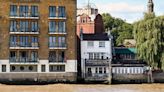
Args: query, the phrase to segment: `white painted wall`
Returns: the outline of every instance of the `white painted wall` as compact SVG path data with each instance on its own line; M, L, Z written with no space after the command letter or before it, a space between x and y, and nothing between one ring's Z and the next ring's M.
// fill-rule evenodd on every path
M81 41L81 55L82 59L88 58L89 57L87 53L90 52L101 52L108 53L108 56L111 60L112 58L112 49L110 48L112 48L111 44L111 40L107 41L105 41L105 47L99 47L99 41L94 41L94 47L88 47L87 45L88 41Z
M66 69L65 67L66 70L64 71L69 72L77 72L77 60L67 60L66 65Z
M40 73L49 73L49 65L65 65L65 72L73 72L73 73L77 72L77 60L67 60L66 63L61 63L63 64L59 63L54 63L50 64L49 61L50 60L39 60L39 63L37 64L33 64L35 65L37 65L37 72ZM6 65L6 72L4 73L9 73L10 71L10 65L9 60L0 60L0 73L2 73L2 65ZM45 72L41 72L41 65L45 65ZM18 63L17 63L16 65L23 65ZM32 64L24 64L27 65L32 65ZM52 72L55 73L57 72Z
M10 72L10 67L9 60L0 60L0 72L2 72L2 65L6 65L6 71L7 73Z
M112 42L110 37L108 41L104 41L105 43L105 47L99 47L99 42L103 42L101 41L92 41L94 42L94 46L92 47L88 47L88 41L84 40L81 40L81 62L82 76L84 79L86 71L85 68L86 70L85 63L85 59L89 59L89 53L88 55L89 51L91 53L95 53L93 52L97 53L101 53L99 52L103 53L107 53L106 56L110 61L111 63L112 57ZM112 69L108 67L106 68L107 72L108 74L110 70L108 69ZM92 67L93 72L92 73L96 72L93 70L96 69Z
M41 65L45 65L45 72L49 72L49 61L47 60L39 60L38 68L38 72L41 73Z

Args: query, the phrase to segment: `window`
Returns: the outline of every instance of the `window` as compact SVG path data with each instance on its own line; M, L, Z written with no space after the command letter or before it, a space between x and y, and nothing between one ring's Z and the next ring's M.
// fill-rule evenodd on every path
M20 66L20 70L23 71L25 69L24 66Z
M10 62L16 62L16 51L10 51Z
M31 37L31 46L34 47L38 47L38 37Z
M93 53L89 53L89 59L91 59L92 61L93 57Z
M49 6L49 17L56 17L56 6Z
M11 36L10 39L10 47L16 47L17 45L17 37L15 36Z
M2 72L6 72L6 65L2 65Z
M66 17L65 11L65 7L63 6L59 6L58 11L58 16L61 17Z
M45 65L41 65L41 72L45 72Z
M57 47L56 37L49 37L49 47Z
M31 16L33 17L37 17L38 15L38 6L31 6Z
M55 36L51 36L50 38L49 36L49 47L66 47L66 40L64 36L56 37Z
M12 32L16 32L17 30L17 22L15 21L10 21L10 31Z
M105 47L105 42L99 42L99 47Z
M22 17L28 17L29 16L28 11L29 13L29 9L27 5L20 5L19 10L19 16Z
M20 23L20 31L23 32L28 32L29 30L28 31L29 26L29 22L27 21L20 21L19 25Z
M66 47L66 44L65 37L58 37L58 43L59 47Z
M49 62L57 62L57 58L56 51L50 51L49 54Z
M90 68L87 69L88 76L92 76L92 69Z
M106 68L104 68L104 74L106 74Z
M20 47L28 47L29 45L29 37L27 36L20 36L19 40L20 38L20 45L19 43Z
M31 21L31 31L33 32L37 32L38 30L38 22L37 21L33 21L32 23Z
M58 22L58 30L60 33L64 33L65 31L65 22Z
M99 68L99 73L102 74L102 68Z
M90 47L94 47L94 42L92 41L88 41L87 46Z
M95 73L98 73L98 68L96 66L95 71Z
M58 61L60 62L64 62L65 58L65 52L64 51L60 51L58 54Z
M94 59L100 59L100 53L94 53Z
M52 72L64 72L65 70L65 65L50 65L49 67L49 71Z
M17 68L15 66L11 66L10 69L12 71L13 71Z
M65 62L65 52L63 51L57 51L59 52L54 51L50 51L49 54L49 62Z
M37 51L32 51L31 54L31 62L37 62L38 56L38 55Z
M54 21L50 21L49 24L49 32L51 33L56 32L56 22Z
M17 6L15 5L11 5L10 8L10 16L17 16Z
M29 60L27 60L28 58L28 52L26 51L20 51L19 54L20 58L19 61L21 62L25 62Z

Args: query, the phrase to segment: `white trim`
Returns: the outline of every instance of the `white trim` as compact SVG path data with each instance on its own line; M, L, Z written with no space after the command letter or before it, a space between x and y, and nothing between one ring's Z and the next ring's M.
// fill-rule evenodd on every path
M39 32L10 32L10 34L39 34Z
M31 62L33 63L27 62L23 63L25 62L10 62L10 65L38 65L38 62L35 63Z
M39 49L39 47L10 47L10 49Z
M10 16L11 19L39 19L39 17L23 17L15 16L17 17L13 16Z
M54 35L52 34L56 35L58 34L61 35L66 35L68 33L64 32L53 32L55 33L50 32L48 33Z
M49 47L49 49L68 49L65 47Z
M68 18L64 17L49 17L48 19L56 20L57 19L62 20L66 20Z
M59 61L59 63L53 62L55 63L51 62L50 61L49 65L66 65L65 61L64 63L60 63Z

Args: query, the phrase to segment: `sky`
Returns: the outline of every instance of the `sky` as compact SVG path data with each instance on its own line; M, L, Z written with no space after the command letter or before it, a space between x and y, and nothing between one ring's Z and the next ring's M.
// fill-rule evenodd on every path
M98 9L100 14L105 13L110 13L113 17L120 18L130 23L132 23L138 20L143 18L143 13L147 11L147 6L148 0L90 0L90 4L91 3L95 4ZM157 16L164 15L164 0L155 0L153 1L154 3L154 9L155 13ZM77 0L78 2L77 7L81 7L85 5L88 1L89 0Z

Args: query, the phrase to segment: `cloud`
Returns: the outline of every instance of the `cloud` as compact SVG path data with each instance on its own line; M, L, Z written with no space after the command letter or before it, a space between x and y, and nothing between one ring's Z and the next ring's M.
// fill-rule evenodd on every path
M122 19L128 21L126 22L132 23L132 22L137 20L141 18L143 14L143 13L145 10L145 6L143 5L136 5L128 3L122 2L118 2L120 3L116 3L100 4L95 5L98 7L99 11L99 13L109 13L113 16L115 17L122 18Z
M118 2L120 3L115 3L101 4L97 4L98 7L101 13L104 12L132 12L130 13L141 12L142 11L143 12L145 7L143 6L145 5L136 5L123 2Z

